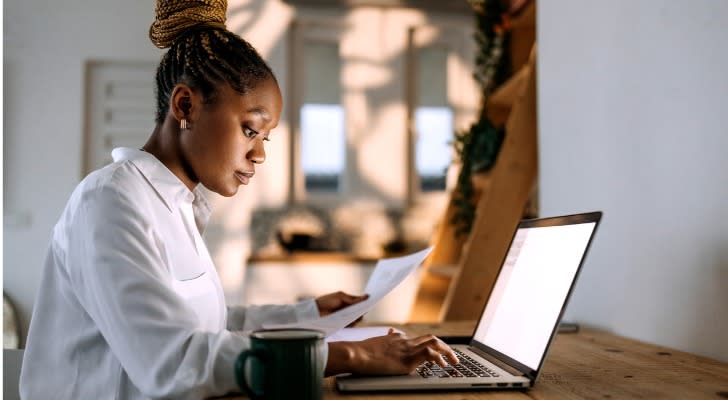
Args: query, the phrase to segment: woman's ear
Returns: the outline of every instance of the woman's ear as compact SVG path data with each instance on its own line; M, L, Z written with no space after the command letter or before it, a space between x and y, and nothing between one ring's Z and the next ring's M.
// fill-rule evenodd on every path
M179 83L175 86L172 92L170 102L170 111L178 121L186 120L188 124L191 123L191 115L199 110L196 110L201 107L201 100L198 94L191 89L188 85Z

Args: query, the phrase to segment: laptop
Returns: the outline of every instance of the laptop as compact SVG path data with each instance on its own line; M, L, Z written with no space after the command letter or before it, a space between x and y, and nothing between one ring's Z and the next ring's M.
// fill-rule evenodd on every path
M483 287L490 294L469 344L451 344L461 363L444 368L429 362L422 364L412 374L400 376L339 376L336 380L337 389L344 392L371 391L482 389L525 389L534 385L540 373L588 249L601 218L601 211L581 214L520 221L514 234L492 289Z

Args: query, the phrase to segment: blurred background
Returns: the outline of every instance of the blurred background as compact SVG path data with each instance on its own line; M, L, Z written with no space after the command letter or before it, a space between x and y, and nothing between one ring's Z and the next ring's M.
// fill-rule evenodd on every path
M488 26L498 33L521 30L536 38L538 177L523 216L546 216L602 209L606 213L566 315L568 319L615 333L728 361L728 174L726 105L728 101L727 3L708 0L681 3L656 0L578 1L573 0L480 2L420 0L229 0L228 28L249 40L272 66L284 95L284 114L267 147L268 158L249 186L230 199L210 194L215 211L205 236L230 304L284 303L334 290L361 292L377 259L425 248L449 219L443 217L456 188L462 164L454 145L483 115L486 82L503 83L506 77L477 75L489 69L479 57L486 47L491 61L519 43L482 44L483 11L497 2L498 20ZM24 343L50 234L72 190L87 173L109 162L112 147L141 147L153 128L155 68L162 54L146 36L154 15L154 1L69 0L57 5L11 0L3 3L3 289L16 314L4 323L18 326L18 346ZM419 270L365 318L371 321L410 321L424 273Z

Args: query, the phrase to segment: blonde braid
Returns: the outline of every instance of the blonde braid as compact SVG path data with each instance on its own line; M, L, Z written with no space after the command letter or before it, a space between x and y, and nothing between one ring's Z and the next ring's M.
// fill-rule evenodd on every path
M156 17L149 30L149 37L154 45L162 49L171 47L185 32L194 27L207 26L225 29L227 5L227 0L158 0L155 11Z
M156 18L149 31L150 38L157 47L169 49L161 59L156 76L157 124L163 124L170 107L170 98L175 86L181 82L202 95L203 104L215 104L220 85L227 85L241 95L249 92L257 83L267 79L275 79L273 72L253 46L242 38L226 29L224 24L227 4L227 0L157 0Z

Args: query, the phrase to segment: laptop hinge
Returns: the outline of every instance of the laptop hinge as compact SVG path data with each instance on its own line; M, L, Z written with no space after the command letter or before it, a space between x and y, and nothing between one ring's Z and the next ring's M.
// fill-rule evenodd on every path
M523 372L513 367L502 361L490 354L476 347L472 346L468 346L468 349L472 351L487 360L514 376L526 376Z

